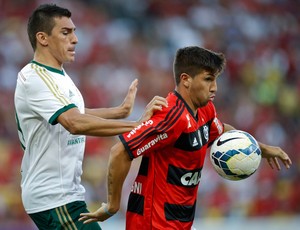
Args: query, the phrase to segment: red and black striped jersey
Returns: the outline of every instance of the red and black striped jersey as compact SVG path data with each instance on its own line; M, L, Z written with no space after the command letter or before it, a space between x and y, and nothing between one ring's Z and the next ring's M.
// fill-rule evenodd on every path
M167 96L168 106L161 111L156 111L150 119L129 132L119 136L126 149L131 159L142 156L140 168L131 190L129 197L126 218L126 229L131 230L172 229L191 229L192 224L194 219L198 187L201 177L201 173L208 145L214 141L223 131L223 124L217 119L215 108L211 101L204 107L198 109L196 117L194 116L192 110L178 93L174 91Z

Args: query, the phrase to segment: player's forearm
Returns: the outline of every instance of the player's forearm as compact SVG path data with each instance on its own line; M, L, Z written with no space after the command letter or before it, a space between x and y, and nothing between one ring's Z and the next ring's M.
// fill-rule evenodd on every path
M70 117L63 122L59 122L71 133L77 135L101 136L111 136L120 134L126 132L130 131L134 128L140 124L138 122L128 121L109 120L86 114L77 114L76 116Z
M120 206L122 190L123 185L130 168L131 164L131 161L122 143L118 142L115 146L113 146L110 154L108 172L107 176L108 196L108 201L107 203L108 207L108 211L112 213L116 213L119 210Z
M79 134L95 136L112 136L121 134L127 132L131 131L134 128L140 124L136 122L126 121L107 120L99 119L100 120L88 121L90 122L84 121L81 126L81 127L78 128L78 132Z
M130 108L122 106L117 106L119 107L104 108L90 109L86 108L85 111L86 114L89 114L98 117L106 119L123 119L129 116L130 114Z

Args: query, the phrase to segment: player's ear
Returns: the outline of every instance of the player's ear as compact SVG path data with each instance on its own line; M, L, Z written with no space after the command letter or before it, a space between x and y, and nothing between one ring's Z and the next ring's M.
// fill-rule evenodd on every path
M44 32L38 32L36 35L37 43L41 44L43 46L47 46L48 44L48 35Z
M181 76L181 81L182 81L184 86L187 88L189 88L191 83L192 79L188 74L184 73L182 73Z

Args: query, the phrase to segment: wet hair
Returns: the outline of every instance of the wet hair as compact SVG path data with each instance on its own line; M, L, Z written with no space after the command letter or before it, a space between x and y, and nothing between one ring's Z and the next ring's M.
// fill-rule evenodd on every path
M175 81L176 85L178 85L180 81L180 77L183 72L189 75L193 78L198 74L204 71L206 71L214 75L218 75L222 72L225 67L226 62L225 55L221 53L217 53L197 46L191 46L187 47L181 48L177 50L175 58L173 65L173 69Z
M28 37L29 35L29 40L34 51L36 48L36 41L37 43L36 34L39 32L44 32L49 35L51 35L52 29L54 28L55 24L54 18L59 17L66 17L70 18L71 16L71 12L67 9L60 7L55 4L43 4L34 10L28 21L27 29Z

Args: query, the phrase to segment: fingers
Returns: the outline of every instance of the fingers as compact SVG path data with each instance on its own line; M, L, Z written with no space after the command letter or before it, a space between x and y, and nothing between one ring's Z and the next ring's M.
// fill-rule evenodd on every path
M128 93L129 95L131 93L135 95L137 91L138 79L135 79L131 84L129 88Z
M267 158L268 163L269 165L272 169L276 168L277 170L281 170L281 167L279 162L277 158L275 157L271 157L273 158ZM284 164L285 164L285 163L283 160Z
M138 80L136 78L131 84L129 88L126 96L124 100L121 105L122 110L123 108L124 113L122 117L123 118L128 117L131 113L133 109L134 103L136 97L137 89Z
M129 91L133 90L137 90L138 80L139 79L135 79L131 84L129 88Z
M292 162L287 153L282 150L281 151L281 156L280 158L286 168L289 169L292 164Z
M273 170L274 168L274 167L270 158L268 158L267 161L269 165Z
M292 164L292 162L288 155L285 153L284 152L284 157L283 162L286 168L289 169Z
M154 111L158 110L161 111L163 107L167 107L168 105L167 100L164 98L159 96L155 96L148 104L142 116L139 120L139 122L143 122L149 119L153 115Z
M81 221L82 220L86 220L86 219L95 217L96 216L92 213L80 213L80 217L79 220Z
M134 81L132 82L130 87L133 87L131 86L136 87L138 83L138 79L134 79L136 80L132 80Z
M162 106L166 107L168 106L167 101L164 97L156 96L150 101L149 106Z
M276 168L277 170L281 170L281 167L279 161L277 157L273 157L271 158L267 158L267 161L269 165L272 169ZM286 154L286 157L280 157L280 159L286 168L289 169L291 167L292 163L292 162L288 156Z
M82 223L86 224L94 222L98 222L99 220L95 218L91 218L86 220Z
M109 211L104 209L107 208L107 204L106 203L102 203L102 206L96 211L92 213L81 213L79 219L79 221L83 221L84 224L92 223L93 222L104 221L114 215L108 212Z
M81 213L80 216L79 221L83 221L84 224L95 222L102 221L105 220L100 217L96 217L98 216L94 215L94 213Z
M277 170L280 170L281 168L279 163L277 159L278 158L273 158L273 161L275 165Z
M125 100L129 98L129 96L132 96L134 99L137 91L137 87L138 81L136 78L131 84L129 87L127 95Z
M92 213L81 213L80 216L79 221L83 221L84 224L98 221L97 218L94 217Z
M280 148L281 147L263 145L264 147L264 151L262 156L267 159L267 161L269 165L272 169L276 168L277 170L281 170L280 162L278 161L281 161L286 168L289 169L292 163L291 159L290 158L287 153Z
M289 169L291 167L292 163L291 159L289 158L283 161L283 162L286 168Z
M166 98L159 96L155 96L153 99L159 103L162 103L167 104L167 102Z

